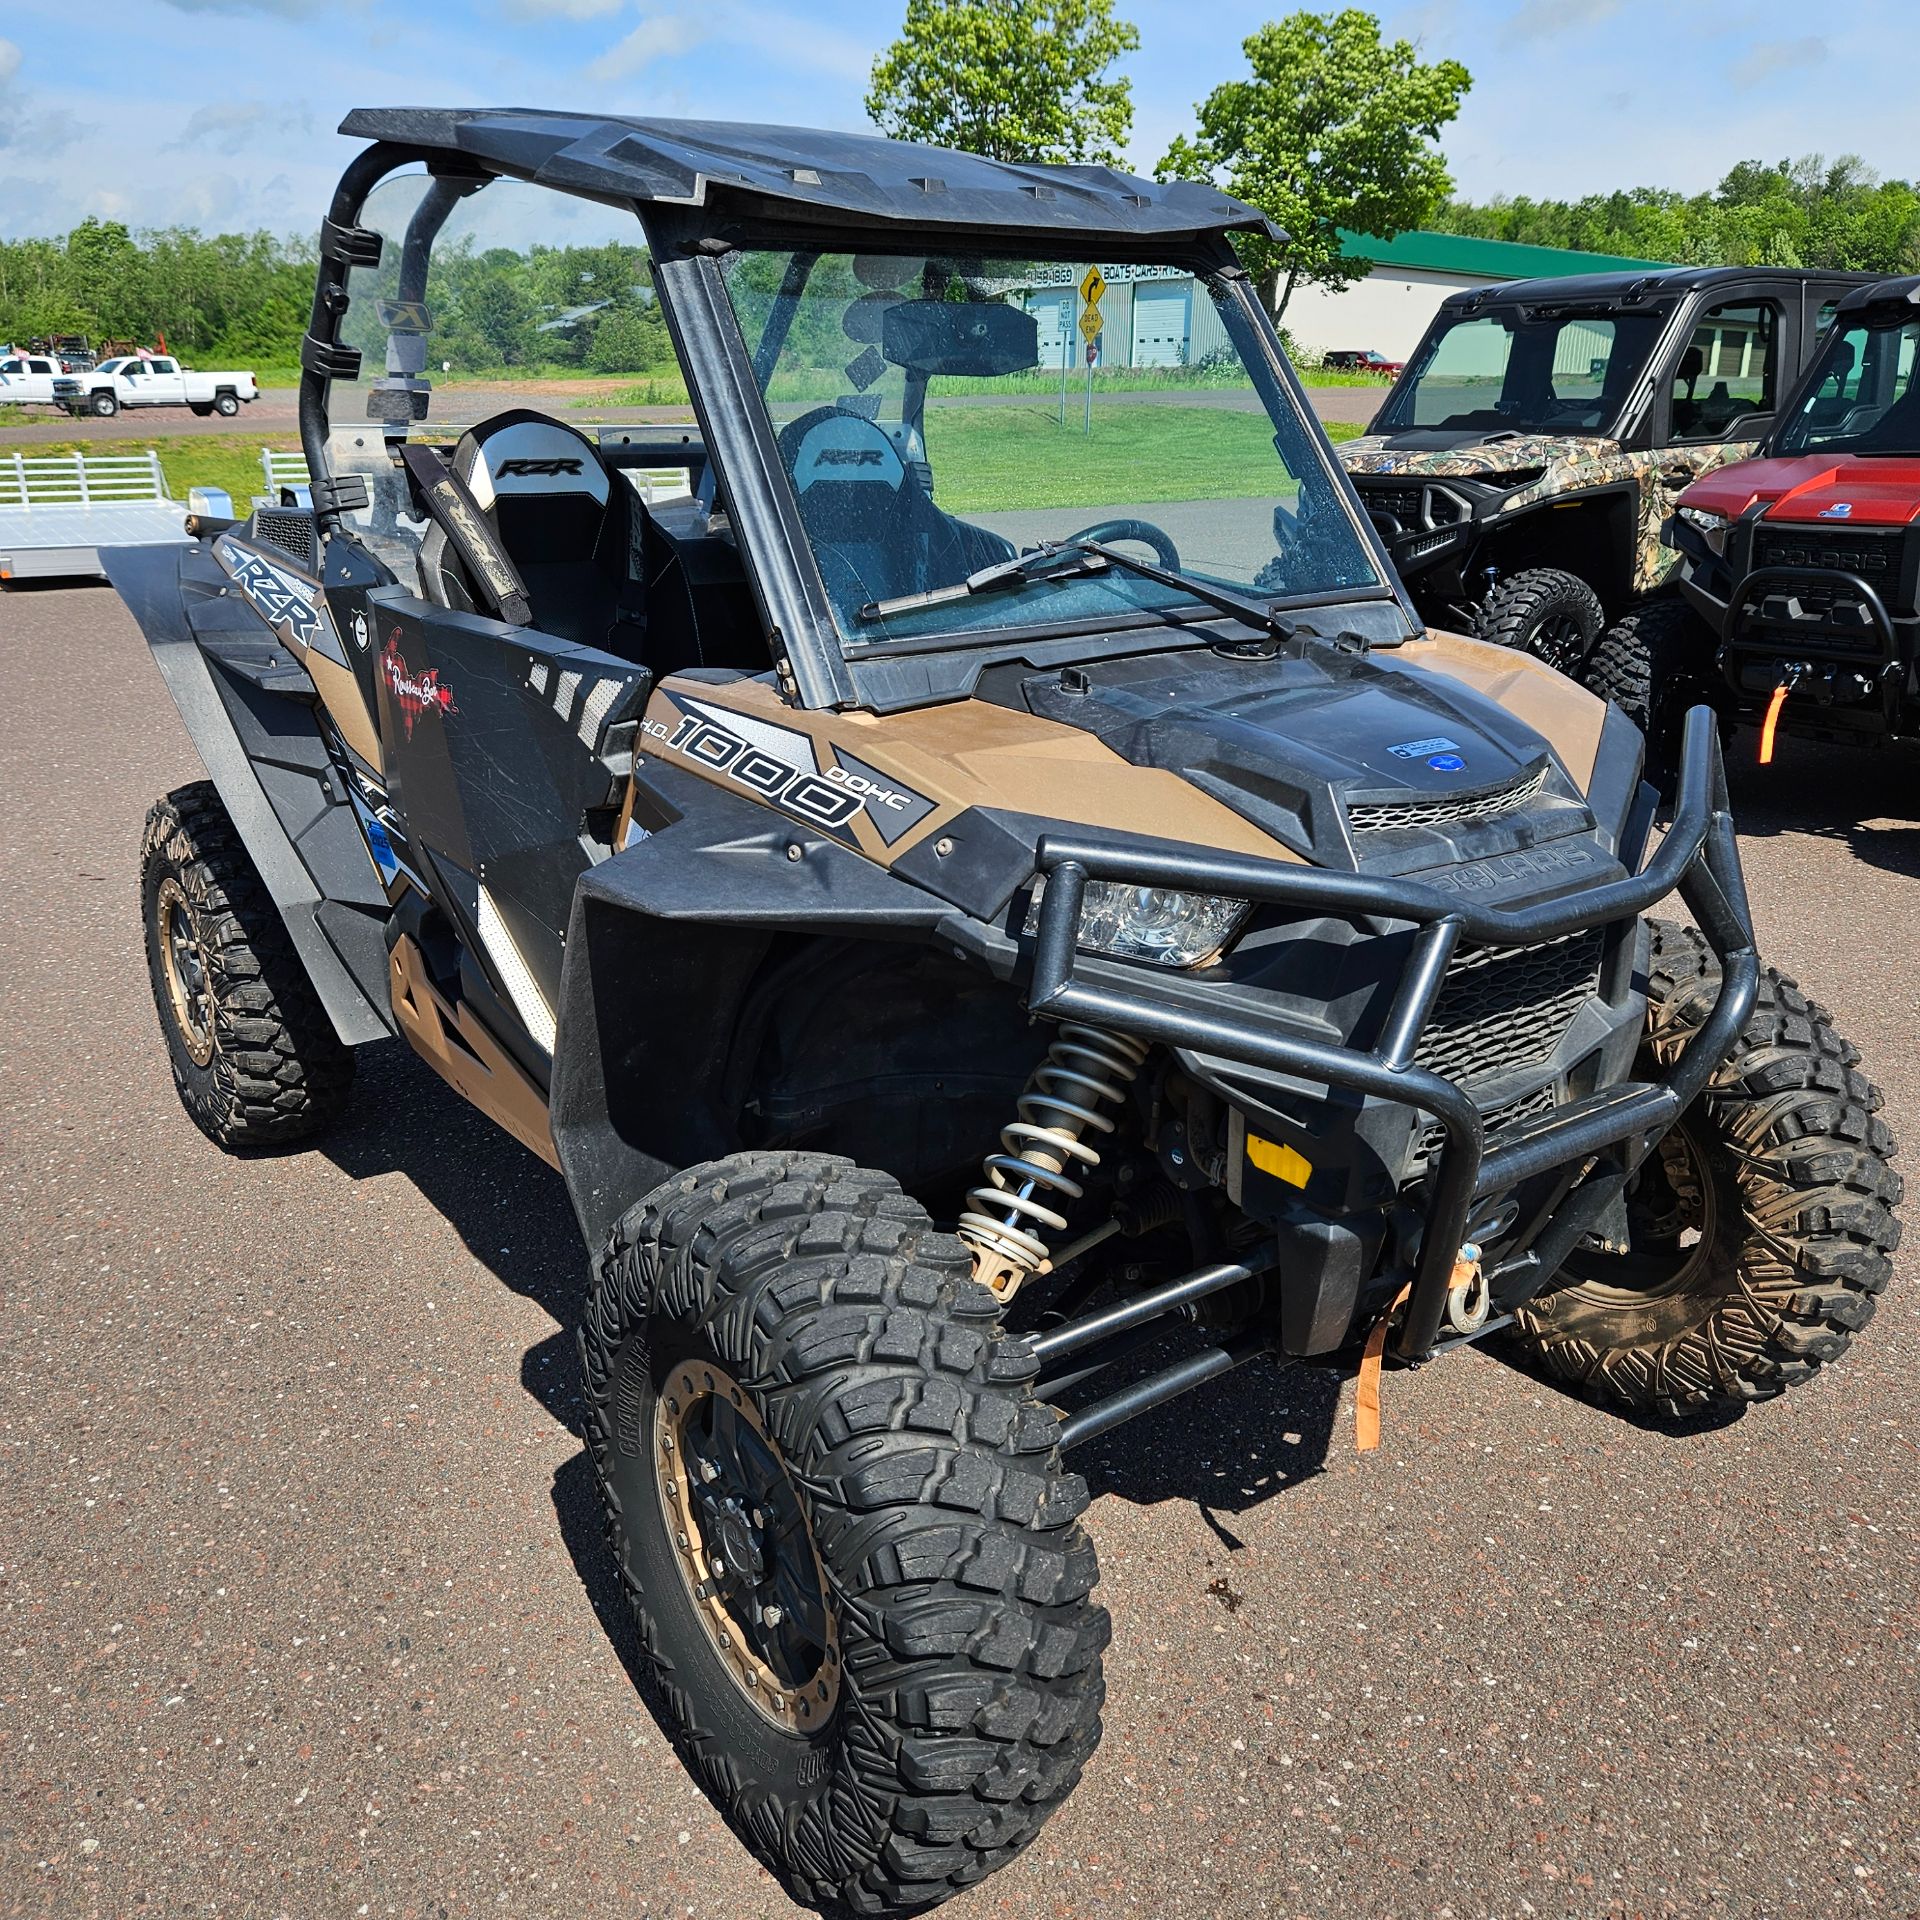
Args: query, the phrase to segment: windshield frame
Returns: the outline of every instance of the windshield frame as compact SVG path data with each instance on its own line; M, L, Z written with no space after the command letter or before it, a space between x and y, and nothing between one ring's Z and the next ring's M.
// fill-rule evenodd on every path
M1370 434L1510 432L1541 437L1626 439L1650 397L1674 317L1684 303L1673 300L1592 299L1557 302L1550 299L1512 300L1489 299L1456 310L1443 303L1370 425ZM1449 332L1459 326L1505 315L1517 315L1524 324L1561 316L1567 319L1646 319L1653 324L1646 349L1623 392L1619 405L1595 427L1570 429L1563 424L1513 420L1498 430L1425 425L1394 417L1396 406L1410 405L1419 383Z
M1279 599L1281 610L1369 604L1398 609L1400 634L1410 638L1421 625L1394 570L1232 249L1224 240L1121 240L1093 231L1074 236L1012 229L858 228L783 222L729 222L722 243L707 225L654 205L641 209L655 264L655 281L730 512L741 522L742 551L777 638L792 661L796 694L804 706L855 705L883 710L965 695L985 668L1008 659L1087 659L1156 647L1211 645L1234 617L1198 603L1069 619L1045 614L1045 592L1036 592L1033 620L957 627L935 634L862 642L842 635L777 445L777 429L756 376L755 348L742 333L716 254L739 251L911 253L927 245L988 254L1077 252L1116 262L1180 267L1222 295L1235 345L1269 412L1291 414L1377 577L1373 586Z

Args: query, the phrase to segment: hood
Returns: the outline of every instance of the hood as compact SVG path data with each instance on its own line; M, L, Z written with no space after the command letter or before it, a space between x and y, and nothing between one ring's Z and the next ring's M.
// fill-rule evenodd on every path
M1023 677L1019 693L1029 712L1088 732L1135 765L1171 770L1317 866L1411 873L1591 828L1591 815L1537 733L1502 708L1461 684L1324 642L1312 641L1266 660L1186 654L1174 659L1148 656Z
M1349 473L1490 479L1507 473L1536 475L1543 469L1564 468L1620 454L1619 442L1599 435L1550 435L1509 430L1465 431L1428 429L1390 434L1370 434L1343 443L1336 449Z
M1680 498L1680 505L1719 513L1735 520L1760 505L1766 521L1847 523L1852 525L1903 526L1920 519L1920 458L1821 453L1784 458L1749 460L1717 470L1689 486Z

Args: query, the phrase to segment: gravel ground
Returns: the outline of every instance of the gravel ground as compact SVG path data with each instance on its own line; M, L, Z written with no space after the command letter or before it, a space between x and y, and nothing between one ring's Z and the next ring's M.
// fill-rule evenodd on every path
M793 1911L689 1782L632 1681L633 1649L599 1540L576 1418L568 1322L584 1262L559 1183L393 1047L367 1054L348 1121L323 1150L282 1158L224 1158L187 1124L173 1098L141 963L133 860L148 799L200 771L128 618L106 590L0 596L0 783L11 819L0 935L0 1302L0 1914L11 1916L411 1916L779 1916ZM1113 1641L1106 1739L1082 1786L1022 1860L950 1909L954 1915L1769 1916L1920 1913L1915 1751L1919 1308L1911 1255L1878 1321L1829 1377L1731 1424L1662 1432L1619 1421L1477 1351L1387 1382L1384 1450L1352 1454L1346 1382L1258 1369L1112 1437L1088 1464ZM1920 1135L1914 763L1788 749L1770 775L1738 778L1750 877L1768 952L1830 1004L1884 1086L1897 1132Z

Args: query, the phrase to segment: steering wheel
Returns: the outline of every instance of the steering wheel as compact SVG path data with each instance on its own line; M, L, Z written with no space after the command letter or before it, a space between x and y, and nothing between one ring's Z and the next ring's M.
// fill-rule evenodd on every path
M1120 518L1096 523L1070 536L1064 544L1069 545L1085 541L1115 542L1129 540L1142 543L1150 547L1159 563L1169 570L1178 570L1181 564L1178 551L1170 537L1154 524L1140 519Z

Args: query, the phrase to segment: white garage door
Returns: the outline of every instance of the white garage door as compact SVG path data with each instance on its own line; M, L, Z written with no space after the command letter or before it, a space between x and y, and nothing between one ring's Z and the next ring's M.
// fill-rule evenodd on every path
M1037 367L1058 368L1073 361L1078 342L1075 326L1077 314L1077 294L1071 289L1035 291L1028 296L1027 307L1037 323Z
M1179 366L1188 361L1191 287L1187 284L1142 282L1133 288L1133 335L1131 364L1135 366Z

